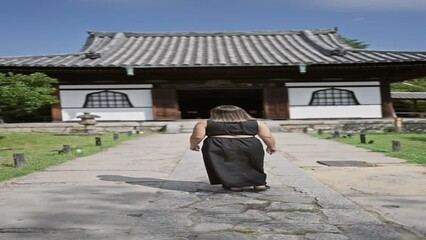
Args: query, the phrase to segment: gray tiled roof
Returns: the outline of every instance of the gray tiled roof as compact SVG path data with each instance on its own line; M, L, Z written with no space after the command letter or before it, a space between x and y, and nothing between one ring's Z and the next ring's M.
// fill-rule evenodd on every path
M391 98L396 99L426 99L426 92L391 92Z
M142 67L148 68L169 67L200 67L223 66L272 66L326 64L346 64L426 61L426 52L378 51L353 49L342 41L341 37L337 34L336 29L326 29L322 30L282 31L234 32L227 32L205 33L200 32L164 33L98 32L90 32L85 44L80 52L69 54L15 57L0 57L0 66L35 67Z

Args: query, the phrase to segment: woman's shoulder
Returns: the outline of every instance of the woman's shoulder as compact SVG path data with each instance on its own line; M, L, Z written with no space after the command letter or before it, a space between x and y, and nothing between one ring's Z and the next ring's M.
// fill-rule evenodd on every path
M195 124L200 125L207 125L208 120L202 120L200 121L199 121Z
M256 119L250 119L246 121L252 123L259 125L258 124L262 123L260 120Z
M265 123L263 121L255 119L256 123L259 125L265 125Z
M198 121L195 125L194 127L196 128L200 128L201 127L206 128L207 126L207 121L203 120L204 121Z

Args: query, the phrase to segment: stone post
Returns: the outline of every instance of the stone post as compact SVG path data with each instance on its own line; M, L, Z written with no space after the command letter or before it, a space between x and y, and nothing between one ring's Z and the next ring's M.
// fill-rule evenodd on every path
M367 143L366 142L366 134L365 133L361 133L360 136L360 142L363 144Z
M64 154L66 154L70 155L71 153L71 146L69 145L63 145L63 150Z
M399 152L401 150L401 146L400 141L392 140L392 151L397 152Z
M23 153L14 153L13 155L14 163L15 167L23 167L25 164L25 158Z

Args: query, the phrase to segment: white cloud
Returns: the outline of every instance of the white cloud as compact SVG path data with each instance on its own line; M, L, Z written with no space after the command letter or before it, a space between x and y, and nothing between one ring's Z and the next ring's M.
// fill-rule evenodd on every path
M426 11L426 0L313 0L315 4L324 7L330 7L348 9L353 9L374 10L381 10L386 11L390 10L394 11Z

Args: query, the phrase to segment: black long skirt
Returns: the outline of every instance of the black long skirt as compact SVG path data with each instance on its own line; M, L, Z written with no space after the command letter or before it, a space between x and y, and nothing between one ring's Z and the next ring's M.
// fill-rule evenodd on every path
M225 188L234 187L246 187L262 185L266 185L266 175L264 172L264 154L263 147L259 139L254 137L246 138L231 138L209 137L204 140L202 148L203 157L207 173L211 184L222 184Z

